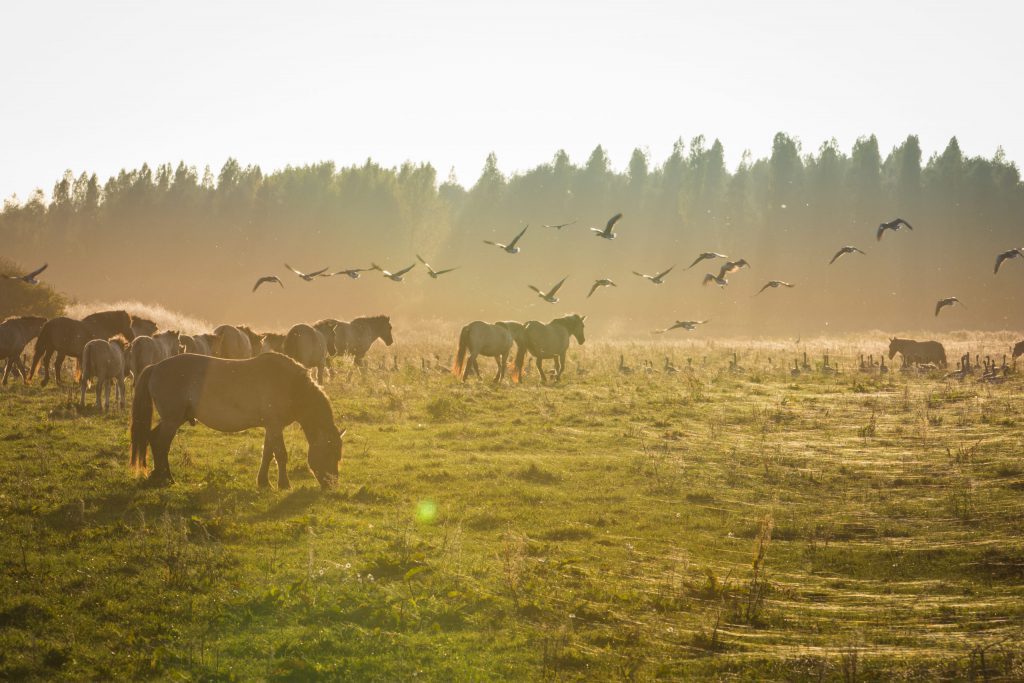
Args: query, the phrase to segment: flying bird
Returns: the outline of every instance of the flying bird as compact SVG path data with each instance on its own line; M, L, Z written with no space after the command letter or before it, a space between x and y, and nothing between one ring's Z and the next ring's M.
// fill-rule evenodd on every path
M657 285L663 284L664 280L664 277L674 269L675 265L660 273L653 275L644 274L636 271L631 271L636 275L648 280Z
M422 257L417 254L417 259L426 267L428 274L432 279L436 279L440 276L458 269L458 267L450 268L438 271L434 270Z
M777 288L783 286L788 288L792 288L796 285L783 281L775 280L771 280L760 289L754 296L758 295L764 291L769 288Z
M294 273L304 280L308 282L312 281L317 277L325 273L329 269L326 267L314 272L308 273L304 273L297 270L293 268L289 265L285 264L286 268L287 268Z
M684 329L688 331L693 331L697 326L710 322L710 320L704 320L698 321L689 320L685 321L677 321L671 326L663 330L656 330L654 334L662 334L675 329Z
M958 298L954 297L947 297L949 298L940 299L936 304L935 311L934 315L937 317L942 309L947 306L951 306L955 304L959 304L966 308Z
M39 284L37 276L47 269L48 263L41 267L27 274L19 276L17 275L7 275L6 278L12 280L19 280L28 284L35 285Z
M547 293L532 285L528 285L529 288L537 293L539 297L552 304L556 303L560 300L555 295L567 278L567 276L553 286Z
M515 254L520 252L520 250L516 245L525 233L529 226L527 224L523 229L513 240L506 245L487 240L484 240L484 243L498 247L511 254Z
M598 288L610 286L617 287L617 284L612 281L612 280L605 278L595 280L587 296L589 299Z
M573 221L560 224L544 224L543 227L548 228L561 229L572 225L578 222L578 219L571 220Z
M613 226L622 218L623 214L620 212L611 217L607 222L605 227L603 230L598 228L592 227L589 229L597 236L610 240L615 238L617 234L612 232Z
M738 271L744 267L750 268L750 264L744 259L740 259L734 262L732 261L727 261L721 266L718 278L724 278L725 275Z
M331 277L341 275L345 275L352 279L358 279L361 273L370 270L374 270L371 268L366 269L358 268L353 268L339 271L332 273L320 275L323 277Z
M1019 257L1024 257L1024 247L1020 248L1012 249L1001 253L996 257L994 273L998 273L999 268L1003 261Z
M273 275L271 276L263 276L258 279L253 287L252 292L254 292L264 283L270 282L279 284L283 289L284 287L283 283L277 275Z
M831 265L838 259L842 256L847 254L856 253L864 254L866 253L854 246L848 245L842 247L832 258L829 263Z
M901 218L897 218L889 222L880 223L877 230L876 239L880 241L885 231L890 230L897 231L904 227L910 230L914 230L908 222Z
M715 252L702 252L697 258L691 265L687 267L687 271L702 261L707 259L722 258L728 258L726 255Z
M372 262L371 266L371 270L377 270L382 273L384 277L396 282L402 282L405 274L412 270L415 266L415 263L399 271L391 272L380 267L380 266Z
M719 286L724 287L728 285L728 281L725 277L721 275L717 276L711 273L706 273L701 284L705 286L711 282L713 282Z

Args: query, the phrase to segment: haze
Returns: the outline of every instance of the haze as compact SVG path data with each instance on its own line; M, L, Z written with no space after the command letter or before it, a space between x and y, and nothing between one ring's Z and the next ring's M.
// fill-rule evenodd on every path
M539 3L277 3L83 3L57 2L6 5L0 53L5 94L0 100L0 195L25 197L37 186L48 192L64 170L96 172L102 180L123 168L181 160L217 170L230 155L266 171L330 158L342 166L371 158L388 167L409 160L432 163L442 179L452 167L463 185L473 184L490 150L505 173L534 167L562 147L580 164L597 144L605 146L614 169L624 168L634 147L648 147L653 164L667 157L674 139L701 134L722 139L730 169L745 149L766 157L775 131L787 131L812 149L833 136L845 150L862 134L876 134L884 153L910 133L919 134L926 159L956 134L965 154L991 156L1000 144L1016 162L1024 153L1021 61L1016 49L1022 10L1014 3L860 2L843 6L816 2L762 3Z

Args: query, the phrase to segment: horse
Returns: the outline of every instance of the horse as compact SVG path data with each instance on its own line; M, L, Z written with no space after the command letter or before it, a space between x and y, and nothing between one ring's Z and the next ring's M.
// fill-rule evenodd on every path
M1024 355L1024 341L1019 341L1021 342L1017 342L1013 348L1012 355L1012 359L1016 360L1019 356Z
M470 373L474 372L481 376L475 360L480 355L496 358L497 372L493 380L498 383L504 376L508 359L513 341L512 335L507 328L499 324L491 324L481 321L474 321L463 327L460 334L456 358L452 371L457 378L461 372L463 383L467 380ZM466 357L467 351L469 355L467 362Z
M154 484L173 483L168 460L168 453L176 431L187 421L196 421L222 432L236 432L262 426L265 430L262 460L257 478L259 488L269 487L268 471L271 459L278 460L278 489L290 488L283 429L297 420L309 444L307 463L322 489L330 488L337 480L344 433L336 428L329 400L310 379L302 366L282 354L266 353L247 360L229 360L190 354L178 355L144 369L137 384L132 408L130 465L145 469L147 449L152 446L154 467L149 479ZM154 405L160 419L156 426L151 428Z
M342 322L334 319L326 318L313 323L312 327L320 332L323 336L326 344L327 352L329 356L334 356L338 354L335 336L335 328Z
M379 338L389 347L393 344L392 329L389 316L378 315L378 316L356 318L350 322L339 322L335 327L335 344L337 355L350 354L354 356L355 364L362 366L367 352L374 341Z
M131 342L129 354L129 369L133 379L137 379L145 367L181 352L179 332L175 331L167 331L153 336L143 336L137 337Z
M62 316L47 321L40 330L36 344L29 379L35 375L41 360L43 365L43 380L40 385L45 387L49 380L49 363L51 357L56 351L57 355L54 367L58 386L62 384L61 371L64 358L68 356L80 358L84 344L93 339L108 339L120 333L128 342L135 338L131 328L132 318L123 310L95 312L81 320L76 320Z
M144 336L154 336L158 328L157 324L151 320L135 316L132 316L131 328L135 337Z
M213 333L216 338L213 348L215 357L229 359L244 359L253 357L251 342L249 336L234 326L228 325L221 325L216 328Z
M213 351L216 340L216 336L212 334L204 334L200 335L180 335L179 340L185 353L210 356L214 355Z
M944 347L939 342L933 341L920 342L907 339L891 338L888 353L888 357L892 360L897 353L902 354L904 366L919 364L935 363L936 367L943 368L948 367Z
M518 346L513 378L516 382L522 382L524 359L528 351L534 358L543 383L547 381L542 366L543 359L554 358L556 367L556 380L560 380L565 366L566 351L569 345L570 337L575 337L579 345L584 343L584 322L586 317L573 314L552 320L548 325L537 321L530 321L525 324L522 344Z
M116 386L116 398L121 411L125 406L125 376L128 365L128 344L122 336L118 335L108 340L97 339L91 340L84 345L81 357L80 390L81 394L80 405L84 410L86 393L89 379L95 378L96 406L100 408L100 397L102 388L104 395L102 410L108 413L110 408L110 387L113 382Z
M323 385L324 375L327 358L327 345L324 336L320 331L309 325L300 323L292 327L286 335L283 347L284 353L307 369L316 369L317 383Z
M6 359L6 366L4 370L2 383L5 387L10 373L13 367L21 374L23 382L27 383L28 371L20 358L27 343L38 336L41 329L46 322L46 318L35 316L23 316L21 317L9 317L0 323L0 360Z
M249 338L251 352L251 356L257 355L260 351L262 340L262 336L253 331L252 329L244 325L239 325L235 327Z
M261 353L276 352L283 353L285 338L285 334L273 333L265 333L261 339Z

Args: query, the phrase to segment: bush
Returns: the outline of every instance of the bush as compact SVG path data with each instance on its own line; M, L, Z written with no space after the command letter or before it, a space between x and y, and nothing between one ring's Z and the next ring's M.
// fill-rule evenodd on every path
M46 284L32 285L19 281L2 278L0 282L0 321L10 316L35 315L51 318L62 314L67 303L67 299ZM7 258L0 257L0 275L19 275L28 271Z

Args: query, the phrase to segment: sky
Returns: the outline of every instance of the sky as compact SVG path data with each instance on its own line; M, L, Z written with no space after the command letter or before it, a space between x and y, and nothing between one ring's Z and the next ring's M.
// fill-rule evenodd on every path
M389 167L407 160L433 163L442 180L452 168L463 185L474 183L489 152L496 152L500 169L509 174L547 162L562 147L579 164L601 143L617 168L624 168L634 147L646 148L655 164L666 158L675 139L702 135L722 140L731 167L748 148L755 157L769 154L773 134L782 130L798 137L808 153L833 136L847 152L858 136L875 133L885 151L912 133L919 135L927 157L956 135L966 154L991 156L1000 144L1012 161L1024 161L1024 67L1018 51L1024 8L1020 3L884 2L532 2L189 2L53 2L5 4L0 49L0 196L26 198L35 187L49 191L64 170L97 172L103 180L123 168L177 161L217 170L229 156L266 171L325 160L348 166L371 158Z

